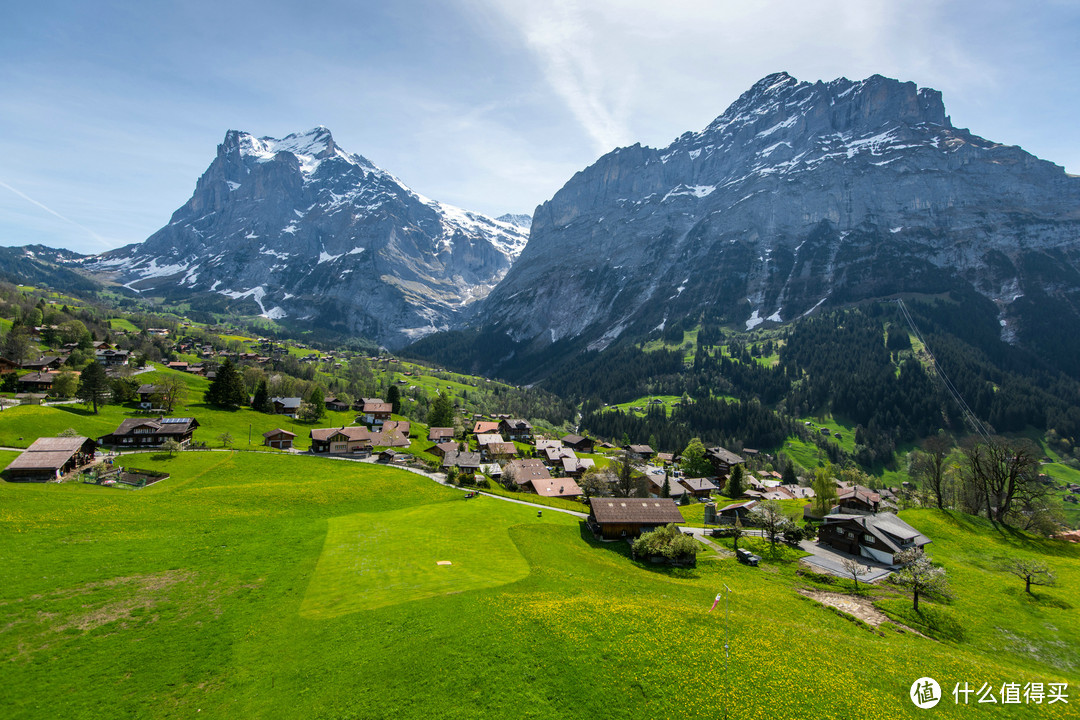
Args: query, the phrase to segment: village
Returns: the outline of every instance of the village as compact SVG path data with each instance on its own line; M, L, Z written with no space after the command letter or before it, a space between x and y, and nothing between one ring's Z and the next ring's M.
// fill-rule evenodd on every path
M931 542L895 515L903 488L875 489L830 477L825 503L814 503L815 491L809 479L775 471L772 456L746 447L739 454L718 446L699 449L697 462L685 463L681 454L657 451L646 444L617 445L574 433L549 438L539 434L528 420L503 414L462 416L461 406L451 407L444 426L429 426L395 416L393 400L361 397L351 403L332 395L321 398L326 413L353 415L352 424L311 428L304 439L294 428L273 427L261 433L263 448L297 454L376 462L428 471L442 482L485 493L587 514L586 524L598 540L629 542L669 525L686 526L688 535L721 537L740 529L767 526L771 540L779 539L807 551L808 562L822 572L851 576L843 561L855 558L866 566L863 573L879 580L895 568L899 553ZM120 463L131 463L130 453L164 451L171 453L210 448L208 441L196 438L200 418L165 416L177 399L175 382L139 383L126 405L129 416L110 432L94 438L77 435L37 438L3 470L5 479L15 482L75 481L145 487L146 474L123 472ZM273 354L233 353L183 341L176 343L177 352L197 352L206 362L168 361L161 369L216 381L219 359L241 367L267 365ZM48 397L62 371L63 353L22 362L18 382L23 392L14 396L22 404L38 404ZM261 414L296 420L308 403L300 396L246 397L248 407L263 406ZM94 345L95 361L112 377L123 377L133 361L130 353L103 342ZM735 547L737 559L755 566L762 558ZM337 363L348 360L315 354L309 362ZM400 399L399 385L415 390L404 378L393 386ZM169 331L155 328L152 334L165 338ZM256 341L272 353L270 341Z

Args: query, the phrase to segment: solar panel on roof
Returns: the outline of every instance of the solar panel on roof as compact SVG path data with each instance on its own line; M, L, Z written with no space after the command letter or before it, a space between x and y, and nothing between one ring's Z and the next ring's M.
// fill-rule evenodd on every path
M187 423L191 422L192 418L165 418L159 421L164 424L168 424Z

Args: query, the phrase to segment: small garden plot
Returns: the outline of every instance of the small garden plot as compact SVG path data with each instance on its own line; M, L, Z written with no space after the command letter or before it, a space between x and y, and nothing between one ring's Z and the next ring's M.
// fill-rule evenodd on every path
M113 470L102 472L95 470L84 475L83 483L94 484L110 487L122 487L138 489L148 486L170 477L169 473L133 468L118 468Z

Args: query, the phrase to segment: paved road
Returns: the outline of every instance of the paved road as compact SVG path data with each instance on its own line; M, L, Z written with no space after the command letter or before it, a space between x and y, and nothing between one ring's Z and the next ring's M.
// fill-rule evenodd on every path
M805 540L800 543L800 547L811 555L801 561L813 566L815 570L841 577L850 579L851 575L842 565L843 560L857 557L836 550L824 544L811 540ZM859 555L858 561L870 570L869 574L859 577L862 582L875 582L889 576L895 568Z

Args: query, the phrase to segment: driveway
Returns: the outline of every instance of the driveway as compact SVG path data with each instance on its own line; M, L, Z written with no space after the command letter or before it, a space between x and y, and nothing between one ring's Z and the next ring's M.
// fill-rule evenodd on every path
M842 560L855 558L863 565L870 569L869 573L858 578L862 582L875 582L888 576L896 567L892 566L861 556L854 556L839 551L823 543L811 540L805 540L800 543L800 548L811 555L801 560L811 566L816 571L831 574L836 576L851 579L851 574L843 567Z

